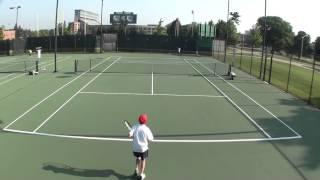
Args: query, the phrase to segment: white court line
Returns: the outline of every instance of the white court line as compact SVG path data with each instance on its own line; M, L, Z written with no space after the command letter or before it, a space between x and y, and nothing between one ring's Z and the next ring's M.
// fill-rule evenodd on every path
M80 89L72 96L66 101L54 112L43 122L32 132L36 132L43 126L58 112L66 105L75 97L84 89L87 87L95 80L100 76L114 64L121 59L119 58L113 62L106 68L101 72L98 74L86 84Z
M86 94L103 95L124 95L141 96L160 96L177 97L197 97L214 98L226 98L223 96L219 96L203 95L188 95L172 94L152 94L136 93L114 93L98 92L80 92L80 94Z
M10 76L15 74L16 73L12 73L10 74L0 78L0 80L8 78Z
M42 103L60 91L69 85L73 82L81 77L88 72L89 72L89 70L85 72L73 79L59 88L48 96L46 97L42 100L30 108L25 112L22 114L17 118L5 127L4 130L6 129L23 117L34 109ZM95 66L94 67L94 68L103 63L111 58L110 56L109 58L108 58L104 61L103 61ZM52 62L51 64L53 64Z
M195 70L205 79L214 87L224 96L225 96L228 101L232 104L245 116L258 128L269 138L273 138L256 122L241 108L228 96L219 88L206 77L197 69L189 62L185 60L185 62L186 62Z
M191 139L156 139L152 141L155 143L224 143L245 142L264 142L277 141L290 140L301 139L301 137L297 136L293 136L295 137L288 137L268 138L262 138L242 139L227 139L223 140L221 139L215 140L197 139L199 140ZM50 137L62 138L73 139L94 140L101 141L107 141L124 142L128 142L132 141L132 139L126 138L115 138L101 137L81 136L66 135L60 134L55 134L43 133L27 131L18 130L10 129L6 129L2 131L8 132L21 134L30 135L34 135Z
M216 75L226 83L232 87L245 96L253 102L264 110L276 119L282 124L288 128L290 130L296 135L299 137L303 137L301 135L279 118L266 108L256 101L247 94L243 92L243 91L233 84L227 81L221 77L222 76ZM209 68L201 64L200 62L201 66L202 66L208 70L212 72L213 71L209 69ZM194 60L198 62L200 61Z
M23 74L21 74L12 78L7 80L0 83L0 86L5 84L15 79L19 78L26 75L25 74L24 72ZM47 63L42 65L45 65L42 67L46 67L51 65L55 63ZM67 59L63 60L57 61L60 62L68 60ZM11 75L15 74L16 73L12 73Z
M151 85L152 83L151 88L151 94L154 95L154 73L152 71L152 81Z
M181 60L181 58L170 57L166 58L160 57L150 57L152 56L148 57L136 57L122 56L112 56L115 57L121 57L123 59L148 59L146 60L154 59L169 60Z

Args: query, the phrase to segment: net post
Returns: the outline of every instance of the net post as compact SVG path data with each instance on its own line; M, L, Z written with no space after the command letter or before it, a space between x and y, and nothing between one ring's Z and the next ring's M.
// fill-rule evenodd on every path
M24 62L24 68L25 74L27 71L27 65L25 60Z
M77 72L77 60L75 58L74 65L74 70L76 74Z
M34 62L36 63L36 72L39 72L39 61Z
M92 60L91 58L89 62L90 66L89 64L90 71L91 73L92 67Z
M232 65L229 65L228 72L227 71L227 76L230 76L232 69Z
M216 76L216 69L217 63L215 63L214 66L214 76Z

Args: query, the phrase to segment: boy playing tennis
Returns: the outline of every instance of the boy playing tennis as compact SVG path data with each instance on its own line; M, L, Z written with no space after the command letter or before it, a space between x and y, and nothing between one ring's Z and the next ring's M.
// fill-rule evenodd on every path
M154 137L151 131L147 126L148 116L145 114L143 114L138 117L139 124L136 125L132 127L131 131L129 133L129 137L133 137L133 144L132 142L133 149L133 153L136 158L136 167L135 172L134 174L139 176L140 179L143 180L146 176L144 172L146 164L146 159L148 156L148 141L153 141Z

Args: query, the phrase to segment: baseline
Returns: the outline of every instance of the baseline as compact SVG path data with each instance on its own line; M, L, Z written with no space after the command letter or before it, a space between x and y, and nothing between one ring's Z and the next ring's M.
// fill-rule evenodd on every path
M205 140L201 139L197 140L187 139L157 139L153 140L153 142L158 143L227 143L248 142L261 142L280 141L300 139L302 138L298 136L294 136L290 137L286 137L270 138L266 138L246 139L240 139L210 140ZM40 132L25 131L10 129L6 129L2 131L13 133L28 135L33 135L51 137L61 138L72 139L93 140L100 141L105 141L124 142L128 142L132 141L132 139L126 138L116 138L100 137L82 136L78 136L59 134L39 133Z

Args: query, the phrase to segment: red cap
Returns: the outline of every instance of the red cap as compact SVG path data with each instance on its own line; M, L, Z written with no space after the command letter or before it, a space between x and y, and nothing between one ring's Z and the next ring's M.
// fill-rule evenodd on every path
M140 124L146 124L148 120L148 118L147 114L142 114L138 117L140 118L138 119Z

